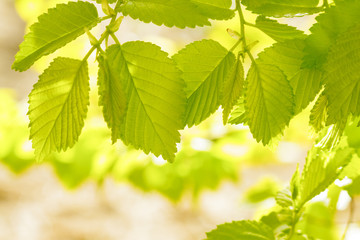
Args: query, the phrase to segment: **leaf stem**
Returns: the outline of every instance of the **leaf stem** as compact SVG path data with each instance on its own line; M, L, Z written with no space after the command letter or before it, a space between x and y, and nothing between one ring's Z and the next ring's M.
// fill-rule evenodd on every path
M245 32L245 24L249 25L248 24L245 20L242 10L240 2L240 0L237 0L236 3L236 9L239 15L240 25L240 33L242 37L242 40L241 38L243 45L243 50L249 57L253 63L254 64L255 64L255 60L247 46Z
M92 46L92 47L87 53L83 59L82 61L85 62L83 61L87 61L87 60L95 49L97 49L97 46Z
M291 225L290 232L288 236L287 240L290 240L293 236L295 232L295 228L297 223L299 219L299 210L298 212L295 208L293 212L293 217Z
M233 46L230 50L230 52L234 51L235 48L242 42L243 42L243 37L241 37Z
M111 38L112 37L116 44L120 45L120 43L118 39L114 33L112 31L110 34Z
M108 15L100 18L100 22L104 21L113 17L114 16L110 16Z

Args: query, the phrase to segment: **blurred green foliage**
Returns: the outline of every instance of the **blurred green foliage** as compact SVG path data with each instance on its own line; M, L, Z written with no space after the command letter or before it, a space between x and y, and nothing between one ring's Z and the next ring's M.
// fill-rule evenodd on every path
M209 145L206 150L195 150L194 148L203 148L204 143L195 141L190 129L185 135L182 146L175 163L170 164L152 155L147 156L140 151L126 147L119 142L112 146L110 141L109 132L104 123L97 115L97 110L90 108L89 118L78 142L74 147L68 151L54 154L42 164L51 164L60 180L68 189L74 189L87 180L91 180L101 184L106 177L110 176L119 181L127 181L145 191L157 191L174 201L179 201L183 195L189 194L196 200L203 189L216 189L222 181L226 179L236 181L238 177L239 165L239 158L228 158L223 153L220 146L224 144L224 137L207 140L199 137L208 134L205 130L212 122L208 121L207 125L197 129L198 134L196 139L204 141ZM19 112L19 107L14 98L14 94L7 90L1 90L0 99L0 143L2 147L0 151L0 160L15 173L20 173L35 164L31 143L28 139L27 119L23 112ZM245 134L240 133L240 143L244 141ZM233 133L229 133L229 138L233 140ZM26 105L22 109L25 111Z

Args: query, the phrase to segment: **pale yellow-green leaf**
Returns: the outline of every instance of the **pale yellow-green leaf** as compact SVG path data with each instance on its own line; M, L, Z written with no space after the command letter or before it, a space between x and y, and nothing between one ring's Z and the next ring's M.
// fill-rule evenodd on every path
M84 125L84 120L86 117L89 100L89 80L87 62L73 59L59 57L55 59L40 77L38 83L35 84L29 96L29 109L28 113L30 121L30 135L37 160L42 160L53 151L65 150L74 145L78 138Z

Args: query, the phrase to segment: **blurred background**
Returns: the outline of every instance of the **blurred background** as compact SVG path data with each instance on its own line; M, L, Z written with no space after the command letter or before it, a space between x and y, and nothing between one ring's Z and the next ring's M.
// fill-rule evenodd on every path
M23 240L112 240L116 239L129 240L149 239L164 240L198 240L206 238L205 232L212 230L218 224L235 220L256 219L275 206L274 197L277 191L286 187L298 163L302 167L308 150L315 141L308 126L309 108L292 120L283 137L272 148L264 147L254 141L247 127L240 125L222 125L221 109L200 125L181 131L182 137L175 163L169 164L162 159L125 146L119 141L112 146L109 133L97 102L97 88L96 84L97 66L94 55L89 59L91 79L90 106L86 123L76 147L66 152L54 154L42 163L35 162L31 143L28 139L27 96L39 75L48 65L54 56L59 55L81 59L90 47L86 36L81 37L64 48L49 56L43 58L29 70L21 73L11 70L12 62L25 33L30 25L36 21L37 16L59 3L68 1L54 0L0 0L0 210L0 239ZM228 49L237 41L227 34L226 28L239 30L237 17L229 21L216 21L209 27L190 29L182 29L161 27L125 18L117 35L121 42L137 40L154 42L171 55L192 41L208 38L218 41ZM274 41L255 28L247 27L249 42L260 40L253 50L255 55ZM341 233L341 226L347 221L349 196L344 195L338 207L340 211L336 219L341 225L333 224L332 233ZM280 19L307 32L315 17L302 17L288 20ZM105 26L98 26L90 31L98 38ZM254 23L255 17L246 11L246 19ZM356 234L356 228L351 228L347 239L354 239L351 234ZM313 209L322 209L321 215L326 219L326 208L321 206ZM336 239L333 235L323 239Z

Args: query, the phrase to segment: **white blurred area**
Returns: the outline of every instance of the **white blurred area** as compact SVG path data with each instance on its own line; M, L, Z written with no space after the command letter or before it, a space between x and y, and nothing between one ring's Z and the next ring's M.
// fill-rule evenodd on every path
M253 218L256 210L253 206L241 203L242 193L264 176L273 176L284 183L288 182L296 168L298 162L303 163L309 145L303 146L284 141L279 144L276 154L282 164L274 163L257 166L245 166L239 171L240 181L236 184L225 181L217 191L207 191L201 195L199 203L194 205L187 196L178 204L173 204L158 193L145 193L125 183L116 183L111 179L107 179L100 190L94 182L87 182L74 191L68 191L61 185L50 167L41 165L32 168L20 176L16 176L0 165L0 240L138 240L198 240L206 238L205 233L215 228L217 224L238 220ZM22 40L26 25L17 14L14 5L14 0L0 0L0 87L15 89L19 101L26 102L26 97L37 80L38 73L32 70L22 73L12 71L10 67L19 44ZM154 42L171 55L188 43L205 38L209 28L186 29L166 28L126 19L117 35L121 42L137 40ZM240 158L249 150L247 148L229 144L224 146L223 151ZM210 148L211 140L199 137L192 140L191 145L195 150L204 151ZM349 230L346 240L360 239L360 230L353 224ZM225 36L226 23L221 22L215 28ZM222 126L212 129L214 136L221 136L224 130ZM345 206L338 219L343 222L347 218L348 210ZM158 165L164 164L162 159L153 159ZM294 20L303 25L304 20ZM23 147L28 150L28 144Z

